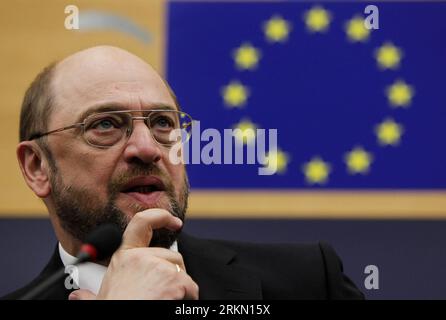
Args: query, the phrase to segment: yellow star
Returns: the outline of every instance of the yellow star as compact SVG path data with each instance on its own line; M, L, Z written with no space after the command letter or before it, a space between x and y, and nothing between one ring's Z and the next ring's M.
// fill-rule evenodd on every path
M286 171L289 160L289 155L278 148L276 151L267 153L265 157L265 167L267 168L271 167L272 168L276 168L276 172L280 173L284 173Z
M236 66L240 69L246 69L251 70L256 68L259 60L261 56L260 50L254 47L248 43L244 43L238 48L234 51L233 56L235 60Z
M331 166L326 162L325 162L319 157L313 157L310 161L304 164L303 169L305 177L307 182L311 184L325 184L328 180L328 176L331 170Z
M269 42L285 42L288 38L291 27L290 23L279 16L274 16L265 22L263 27L266 37Z
M354 42L363 42L367 40L370 34L370 30L366 28L364 24L364 20L361 16L357 15L350 20L346 23L346 32L349 39Z
M249 92L248 88L237 81L231 81L228 85L224 86L221 91L224 101L227 106L232 107L239 108L245 105L248 97L249 96Z
M325 32L328 28L331 21L331 13L320 6L316 6L305 12L304 17L305 22L307 29L311 32Z
M406 84L403 80L398 80L386 89L387 96L390 104L393 107L407 107L410 105L414 92L413 87Z
M368 173L370 165L372 161L373 157L371 153L367 152L361 147L356 147L345 155L345 160L348 170L350 174L355 174L359 173L364 174Z
M239 129L239 131L235 131L234 134L237 140L241 141L243 144L247 144L253 142L255 138L255 131L257 127L254 123L247 119L243 119L233 127L235 128L233 129Z
M402 55L402 50L390 43L385 43L375 51L375 57L377 61L378 65L381 69L396 69L399 67Z
M375 127L375 132L377 136L379 144L384 146L387 145L391 145L395 146L399 144L401 136L404 131L403 126L395 122L391 119L387 119Z

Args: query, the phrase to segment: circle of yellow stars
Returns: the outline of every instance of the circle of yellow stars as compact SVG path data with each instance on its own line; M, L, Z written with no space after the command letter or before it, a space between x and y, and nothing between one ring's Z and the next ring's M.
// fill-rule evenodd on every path
M281 16L275 13L261 25L266 40L269 44L284 43L289 40L292 29L292 23ZM384 92L390 108L406 108L410 106L415 93L413 86L398 78L391 84L386 87ZM399 69L404 55L403 50L391 42L387 41L373 51L378 69L382 71ZM348 173L352 175L369 173L374 157L372 153L368 151L362 146L356 146L344 154L344 162ZM303 164L301 168L307 183L311 185L317 184L322 185L326 184L332 171L332 165L320 156L314 156L307 162ZM334 15L328 10L319 5L317 5L304 12L303 21L308 32L313 33L326 33L329 29ZM404 129L402 124L396 122L391 118L387 118L373 128L379 146L396 146L400 144ZM221 93L225 106L234 109L246 107L250 94L249 88L237 80L233 80L221 88ZM262 55L260 50L248 42L244 42L232 52L235 66L240 71L257 69ZM368 41L371 35L371 31L365 27L365 20L359 13L344 23L344 29L347 40L351 43L364 43ZM265 157L265 166L270 166L272 161L277 169L277 173L281 174L285 172L290 161L290 155L279 148L270 152ZM239 123L235 124L234 128L240 129L235 137L244 144L251 143L255 138L255 130L259 127L248 119L242 119Z

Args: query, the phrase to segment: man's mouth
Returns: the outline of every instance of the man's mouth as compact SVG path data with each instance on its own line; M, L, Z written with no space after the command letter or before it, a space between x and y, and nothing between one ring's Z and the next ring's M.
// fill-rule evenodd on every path
M123 191L125 193L130 193L134 192L139 193L149 193L157 191L163 191L155 185L147 185L145 186L141 186L133 187Z
M121 192L146 206L153 206L157 201L161 195L165 190L165 186L161 180L155 177L138 177L140 178L135 178L128 182L123 188Z

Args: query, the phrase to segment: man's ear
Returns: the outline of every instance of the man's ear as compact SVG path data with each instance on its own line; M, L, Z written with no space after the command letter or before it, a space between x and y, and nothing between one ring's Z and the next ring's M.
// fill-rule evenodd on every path
M47 197L50 193L51 189L50 187L48 163L40 147L35 142L29 141L22 141L17 147L16 153L22 174L27 184L34 192L38 197L43 198Z

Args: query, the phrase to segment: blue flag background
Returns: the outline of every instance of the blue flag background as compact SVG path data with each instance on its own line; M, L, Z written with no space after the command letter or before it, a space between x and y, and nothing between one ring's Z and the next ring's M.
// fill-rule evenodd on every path
M446 69L446 3L376 3L379 10L379 30L363 31L352 19L364 18L365 3L299 3L291 2L269 3L186 3L182 1L168 3L168 42L167 75L183 109L201 122L201 128L233 128L242 122L254 124L258 128L278 128L278 147L283 152L281 172L271 176L258 176L256 165L188 165L192 188L307 189L323 188L336 189L441 189L446 187L446 153L443 140L446 135L445 83ZM235 62L239 48L254 49L258 60L252 68L243 68ZM230 84L242 86L245 94L234 98L232 105L227 103L224 93ZM266 35L268 21L276 21L275 33L277 42ZM286 37L283 30L288 30Z

